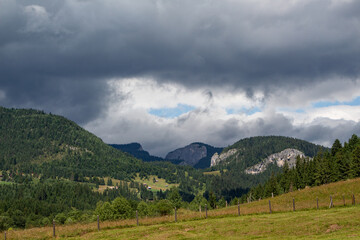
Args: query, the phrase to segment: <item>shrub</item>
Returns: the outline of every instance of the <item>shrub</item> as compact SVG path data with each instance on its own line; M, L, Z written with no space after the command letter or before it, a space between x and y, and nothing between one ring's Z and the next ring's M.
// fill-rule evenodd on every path
M157 210L160 215L165 216L163 215L168 215L172 212L173 208L173 206L171 202L169 200L163 199L164 200L160 200L156 205Z
M131 206L127 200L125 198L121 197L117 197L112 203L112 208L114 212L114 218L117 219L123 219L130 218L133 214L133 212Z

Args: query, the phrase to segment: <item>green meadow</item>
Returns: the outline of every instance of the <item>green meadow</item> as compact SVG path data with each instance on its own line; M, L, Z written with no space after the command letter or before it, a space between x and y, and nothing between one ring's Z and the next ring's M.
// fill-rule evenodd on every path
M139 226L136 225L136 219L131 219L115 221L107 221L99 223L102 230L98 231L96 222L90 223L81 223L56 226L56 239L152 239L156 240L163 239L294 239L360 239L360 183L360 179L352 179L297 191L271 198L240 205L241 216L238 216L238 205L208 211L208 218L205 219L204 208L201 213L179 208L177 216L178 222L174 222L174 215L149 218L145 217L139 219ZM7 239L52 239L52 226L38 228L33 228L22 230L11 230L7 232ZM333 200L334 207L329 210L330 196ZM353 194L357 204L353 205L352 198ZM269 213L269 200L271 204L272 214ZM293 211L293 199L295 203L295 211ZM317 209L317 200L318 199L319 209Z

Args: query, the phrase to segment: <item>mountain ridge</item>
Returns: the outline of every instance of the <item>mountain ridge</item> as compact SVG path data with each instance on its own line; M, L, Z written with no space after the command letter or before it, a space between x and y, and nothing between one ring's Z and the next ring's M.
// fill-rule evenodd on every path
M137 158L147 162L158 161L165 161L165 159L163 158L151 155L150 154L149 152L144 150L141 144L137 142L132 142L134 143L122 144L109 144L110 146L115 148L124 152L126 152Z
M172 161L176 160L181 162L179 164L192 166L196 168L206 168L210 167L211 159L212 156L216 153L217 153L221 152L223 148L215 147L212 146L204 143L198 142L194 142L184 147L176 149L170 152L166 155L165 159Z

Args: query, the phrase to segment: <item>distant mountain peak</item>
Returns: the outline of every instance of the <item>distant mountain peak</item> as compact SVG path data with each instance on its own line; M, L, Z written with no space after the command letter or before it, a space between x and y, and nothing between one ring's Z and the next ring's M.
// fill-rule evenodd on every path
M205 168L210 167L211 157L214 153L220 153L222 150L222 148L217 148L204 143L198 142L194 142L184 147L175 150L170 152L166 155L165 159L171 160L175 160L180 161L180 164L193 166L197 168Z
M108 144L111 146L117 149L130 154L131 155L137 158L147 162L156 161L164 161L164 159L160 157L150 155L149 152L145 151L142 147L140 143L134 142L135 143L123 144Z

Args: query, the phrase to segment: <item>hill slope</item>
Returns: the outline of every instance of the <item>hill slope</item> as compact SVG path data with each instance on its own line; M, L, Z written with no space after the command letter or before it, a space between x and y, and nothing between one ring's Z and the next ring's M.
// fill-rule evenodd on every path
M111 176L120 179L129 179L143 167L141 161L129 155L119 151L107 145L99 138L79 126L73 122L63 117L45 113L41 111L21 109L8 109L0 107L0 169L8 170L16 167L17 170L29 173L40 173L45 176L56 176L69 178L76 173L85 176Z
M288 137L278 136L261 136L248 138L243 139L228 147L224 148L221 155L227 155L221 159L214 160L214 166L219 165L228 165L232 166L236 165L238 169L244 170L249 167L251 167L259 163L264 159L273 154L278 153L286 149L295 149L303 152L306 156L310 157L314 157L319 150L324 151L328 151L329 149L322 146L318 145L302 140Z
M281 168L275 163L278 161L273 161L272 163L267 165L265 170L260 173L255 175L248 174L244 171L258 164L271 155L282 151L286 149L295 149L302 152L309 157L313 157L319 150L327 152L327 148L301 140L288 137L274 136L262 136L260 137L254 137L243 139L230 146L225 148L219 156L220 158L225 155L217 164L210 169L215 170L220 170L221 176L212 175L208 191L223 196L228 200L247 192L250 188L266 181L270 178L271 174L280 172Z

